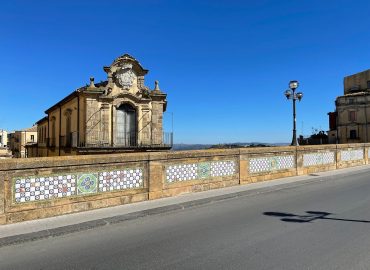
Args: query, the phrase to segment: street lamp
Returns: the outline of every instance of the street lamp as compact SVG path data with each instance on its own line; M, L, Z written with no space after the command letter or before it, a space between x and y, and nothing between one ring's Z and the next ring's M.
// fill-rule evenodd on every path
M291 146L296 146L298 145L296 133L296 100L301 101L303 94L304 93L300 92L295 93L296 88L297 89L299 85L298 81L294 80L289 82L289 88L291 89L286 90L284 94L288 100L291 99L292 99L293 103L293 136Z

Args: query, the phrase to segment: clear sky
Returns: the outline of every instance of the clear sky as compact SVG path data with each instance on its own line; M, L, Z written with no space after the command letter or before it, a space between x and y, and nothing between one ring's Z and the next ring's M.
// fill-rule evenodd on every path
M137 58L144 67L150 70L146 78L146 85L153 89L155 80L159 80L161 89L168 94L168 106L164 121L166 130L171 131L171 118L173 113L175 143L214 143L259 141L266 142L290 142L292 130L292 107L283 94L290 80L298 80L300 84L299 90L304 93L303 100L297 106L297 134L311 134L312 128L328 130L328 111L334 111L334 99L343 93L343 77L370 68L370 1L315 0L195 1L108 1L66 1L12 1L0 2L0 87L1 91L0 114L0 128L11 130L29 127L44 116L45 110L79 87L88 83L90 76L94 76L96 81L107 80L102 67L108 65L118 56L128 53Z

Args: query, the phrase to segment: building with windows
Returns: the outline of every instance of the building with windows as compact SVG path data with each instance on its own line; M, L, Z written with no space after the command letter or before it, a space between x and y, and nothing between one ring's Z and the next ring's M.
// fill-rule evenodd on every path
M328 113L329 117L329 143L361 143L370 141L370 73L370 69L365 71L348 76L344 78L344 95L337 97L335 104L336 108L335 112Z
M35 126L18 131L15 131L8 134L8 137L9 149L12 153L13 157L18 158L25 158L31 156L33 156L33 153L28 153L28 150L30 146L32 151L32 146L36 146L37 144L37 128L36 124Z
M37 122L38 141L36 146L29 147L34 156L55 156L140 151L150 151L167 150L172 147L172 133L163 133L163 114L167 107L166 94L160 89L157 80L152 91L144 83L145 76L148 72L137 60L128 54L124 54L113 61L112 65L104 67L108 80L96 83L92 77L89 84L79 88L63 99L45 111L46 116Z
M4 148L8 146L8 134L6 130L0 129L0 148Z

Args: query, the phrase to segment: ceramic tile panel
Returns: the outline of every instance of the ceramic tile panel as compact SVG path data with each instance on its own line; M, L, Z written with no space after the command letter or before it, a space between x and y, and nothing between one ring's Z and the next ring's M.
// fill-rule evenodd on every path
M334 164L335 162L335 153L333 152L325 152L321 153L314 153L304 154L303 157L303 165L304 167L315 166L330 164Z
M211 165L211 175L212 177L227 176L234 175L236 171L236 166L235 161L219 161L215 162L212 162Z
M20 177L14 179L14 199L16 203L31 202L39 201L58 198L63 198L71 196L76 194L76 182L77 176L73 174L66 174L62 175L37 177Z
M169 183L180 181L185 181L198 179L199 178L198 173L198 163L193 163L189 164L183 164L167 166L166 169L166 181ZM204 165L202 170L206 170L205 165ZM202 176L206 174L206 172L202 172Z
M117 169L100 172L90 172L71 174L65 174L52 176L24 177L18 177L13 180L14 186L14 201L17 203L31 202L68 197L78 195L82 195L95 194L99 192L103 192L128 189L136 188L140 188L144 187L143 168L136 168L134 169Z
M203 179L214 177L230 176L236 174L236 162L228 160L229 161L222 161L202 162L186 164L178 164L174 165L166 166L166 182L169 183L192 180Z
M341 150L341 161L347 161L360 160L364 158L364 153L363 149L356 149L352 150Z
M290 169L295 167L295 163L294 156L292 155L288 155L286 156L275 156L271 157L251 158L249 161L249 171L250 173L254 173L269 172L279 170Z
M80 174L78 175L77 186L77 194L79 195L96 193L97 191L98 175L96 174L87 173L85 174Z
M98 173L99 185L99 192L106 192L110 191L130 189L137 188L143 188L144 184L143 169L141 168L136 168L134 169L130 169L116 170L101 172Z

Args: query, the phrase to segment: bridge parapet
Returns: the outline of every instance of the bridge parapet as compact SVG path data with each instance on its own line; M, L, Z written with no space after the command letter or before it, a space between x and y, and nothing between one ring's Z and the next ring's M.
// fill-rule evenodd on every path
M106 207L179 195L183 193L196 192L225 187L270 180L279 178L306 174L368 164L370 144L347 144L343 145L332 145L227 149L167 152L156 152L77 156L0 160L0 224L4 224L48 217Z

